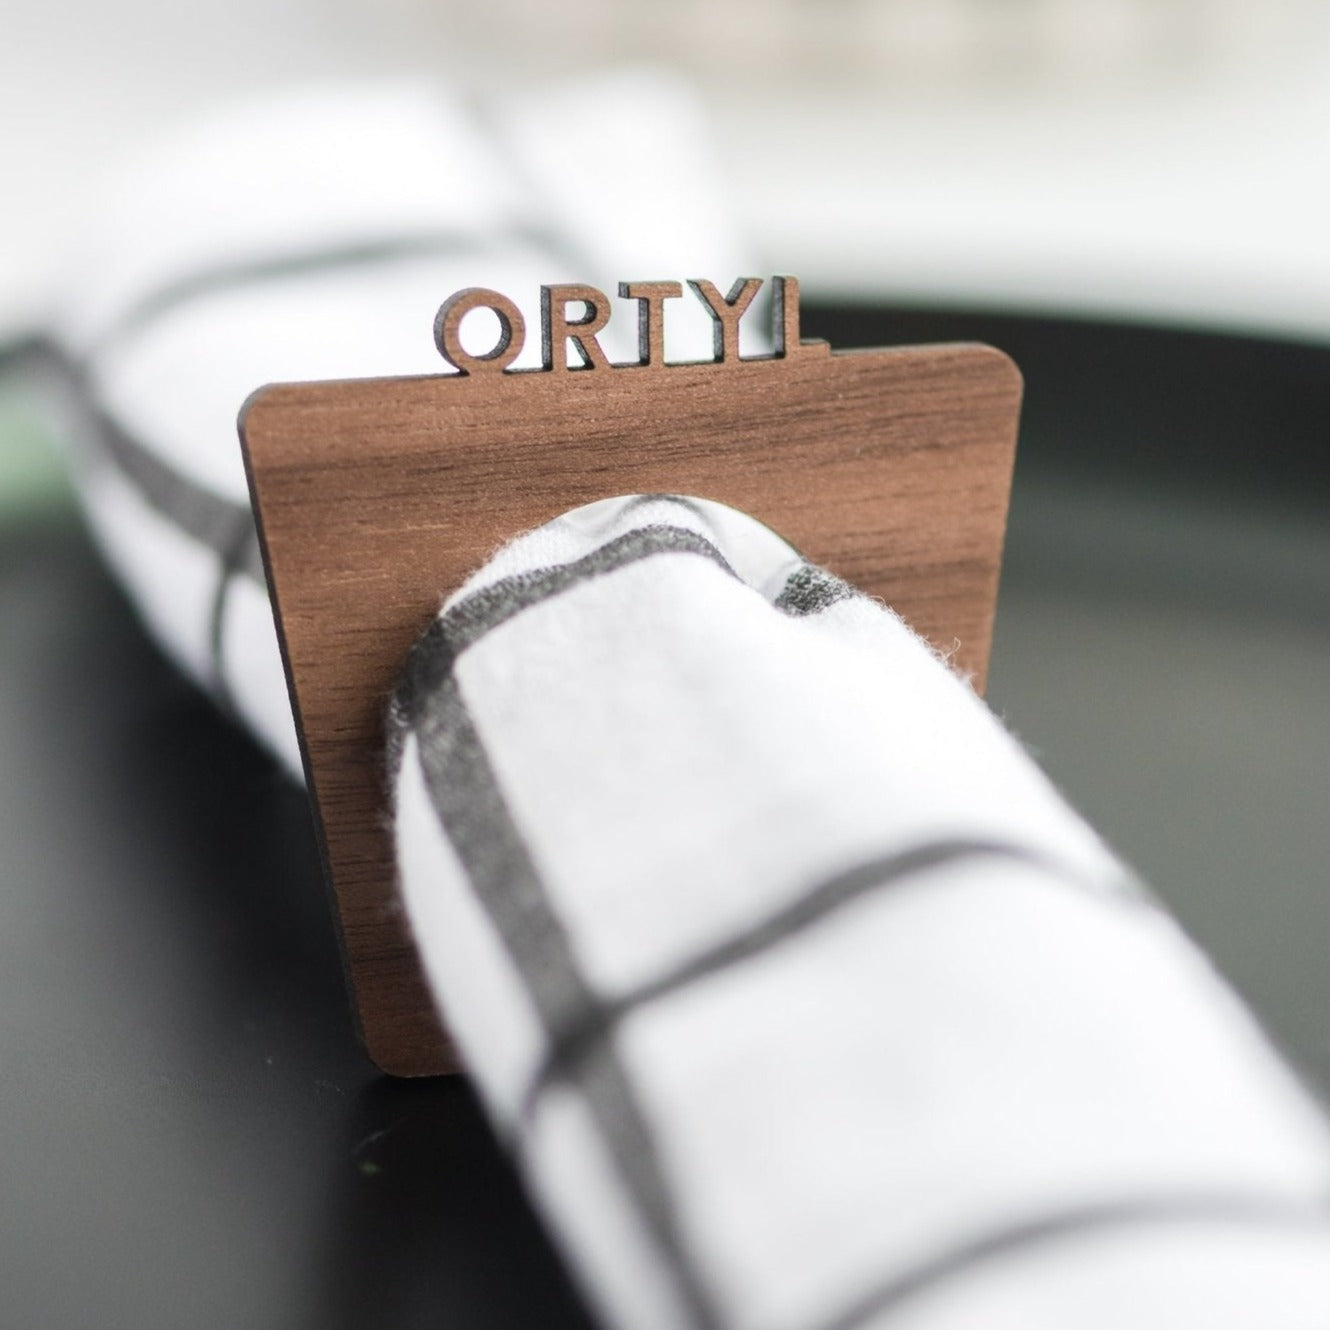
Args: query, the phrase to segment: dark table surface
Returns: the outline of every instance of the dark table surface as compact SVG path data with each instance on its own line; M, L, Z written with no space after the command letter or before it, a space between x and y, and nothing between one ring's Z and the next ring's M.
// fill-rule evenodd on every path
M352 1032L304 796L156 654L100 565L74 513L57 506L0 525L0 1325L20 1327L459 1327L545 1329L589 1324L463 1080L395 1084L374 1074ZM1330 545L1323 421L1330 418L1330 353L1303 348L1078 325L822 308L808 322L841 345L980 335L1015 351L1030 385L989 697L1073 799L1166 898L1313 1078L1330 1085L1330 896Z

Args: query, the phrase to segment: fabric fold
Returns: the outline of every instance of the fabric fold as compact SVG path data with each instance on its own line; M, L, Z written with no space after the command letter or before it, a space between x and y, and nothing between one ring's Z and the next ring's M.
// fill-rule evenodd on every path
M755 520L705 500L644 495L583 508L508 545L446 604L415 652L391 711L395 829L403 895L429 978L494 1117L594 1300L613 1326L837 1330L872 1325L1053 1327L1131 1325L1317 1326L1330 1314L1330 1150L1321 1113L1208 962L1054 790L964 682L893 613L815 567ZM980 1322L961 1313L980 1286L995 1290Z

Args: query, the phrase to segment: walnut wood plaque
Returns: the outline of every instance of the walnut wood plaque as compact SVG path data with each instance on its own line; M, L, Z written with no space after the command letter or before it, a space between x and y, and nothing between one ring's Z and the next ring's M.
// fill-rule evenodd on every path
M777 281L775 356L739 360L736 325L753 292L738 282L726 298L707 282L692 285L716 318L716 361L683 365L662 363L663 302L681 293L675 282L620 288L640 303L641 365L610 366L594 341L609 304L593 287L545 289L545 371L505 370L525 334L515 307L494 292L461 292L442 308L435 331L442 353L463 371L424 377L274 385L255 393L242 414L241 435L288 679L359 1022L369 1053L385 1073L413 1076L454 1070L456 1057L432 1006L397 897L384 777L383 715L408 650L447 596L502 542L573 507L610 496L649 492L689 494L732 504L764 521L815 561L890 604L982 688L986 676L1022 384L1013 363L993 348L966 344L836 353L798 338L797 286ZM479 303L498 312L505 333L489 356L466 355L457 334L460 320ZM588 368L569 368L568 343L583 345ZM564 301L582 301L585 317L569 320Z

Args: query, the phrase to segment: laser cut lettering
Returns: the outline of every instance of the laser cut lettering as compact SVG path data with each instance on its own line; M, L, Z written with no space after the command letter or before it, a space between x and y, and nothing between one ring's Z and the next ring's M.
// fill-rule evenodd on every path
M624 366L610 362L598 338L611 319L611 301L599 288L583 284L554 284L540 287L542 371L551 372L670 368L665 359L666 302L683 297L683 284L676 281L619 282L617 295L638 303L638 361ZM471 287L455 293L444 302L435 320L435 342L443 358L463 375L506 372L525 348L526 325L518 306L505 295L487 288ZM772 356L740 356L740 324L764 284L760 277L738 278L724 295L709 279L689 279L687 284L713 320L713 354L716 365L731 366L750 361L830 354L825 342L805 342L800 339L799 284L793 276L772 277ZM474 310L488 308L499 318L499 341L486 353L471 353L462 344L460 332L463 319ZM570 318L569 307L581 303L581 315ZM576 347L580 363L569 358L569 343Z

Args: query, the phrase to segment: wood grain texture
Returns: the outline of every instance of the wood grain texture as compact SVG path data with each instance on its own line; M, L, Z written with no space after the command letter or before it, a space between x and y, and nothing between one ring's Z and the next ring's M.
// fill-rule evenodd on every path
M242 416L242 437L282 644L363 1036L374 1062L393 1075L424 1075L455 1069L456 1057L434 1014L396 895L383 766L383 714L408 649L450 593L505 540L574 506L615 495L670 491L720 500L761 518L813 560L889 603L982 688L988 660L1019 408L1020 378L1012 362L991 347L956 345L831 354L823 344L797 342L796 312L785 357L700 364L499 373L272 386L254 395ZM644 317L643 344L659 354L657 336Z

